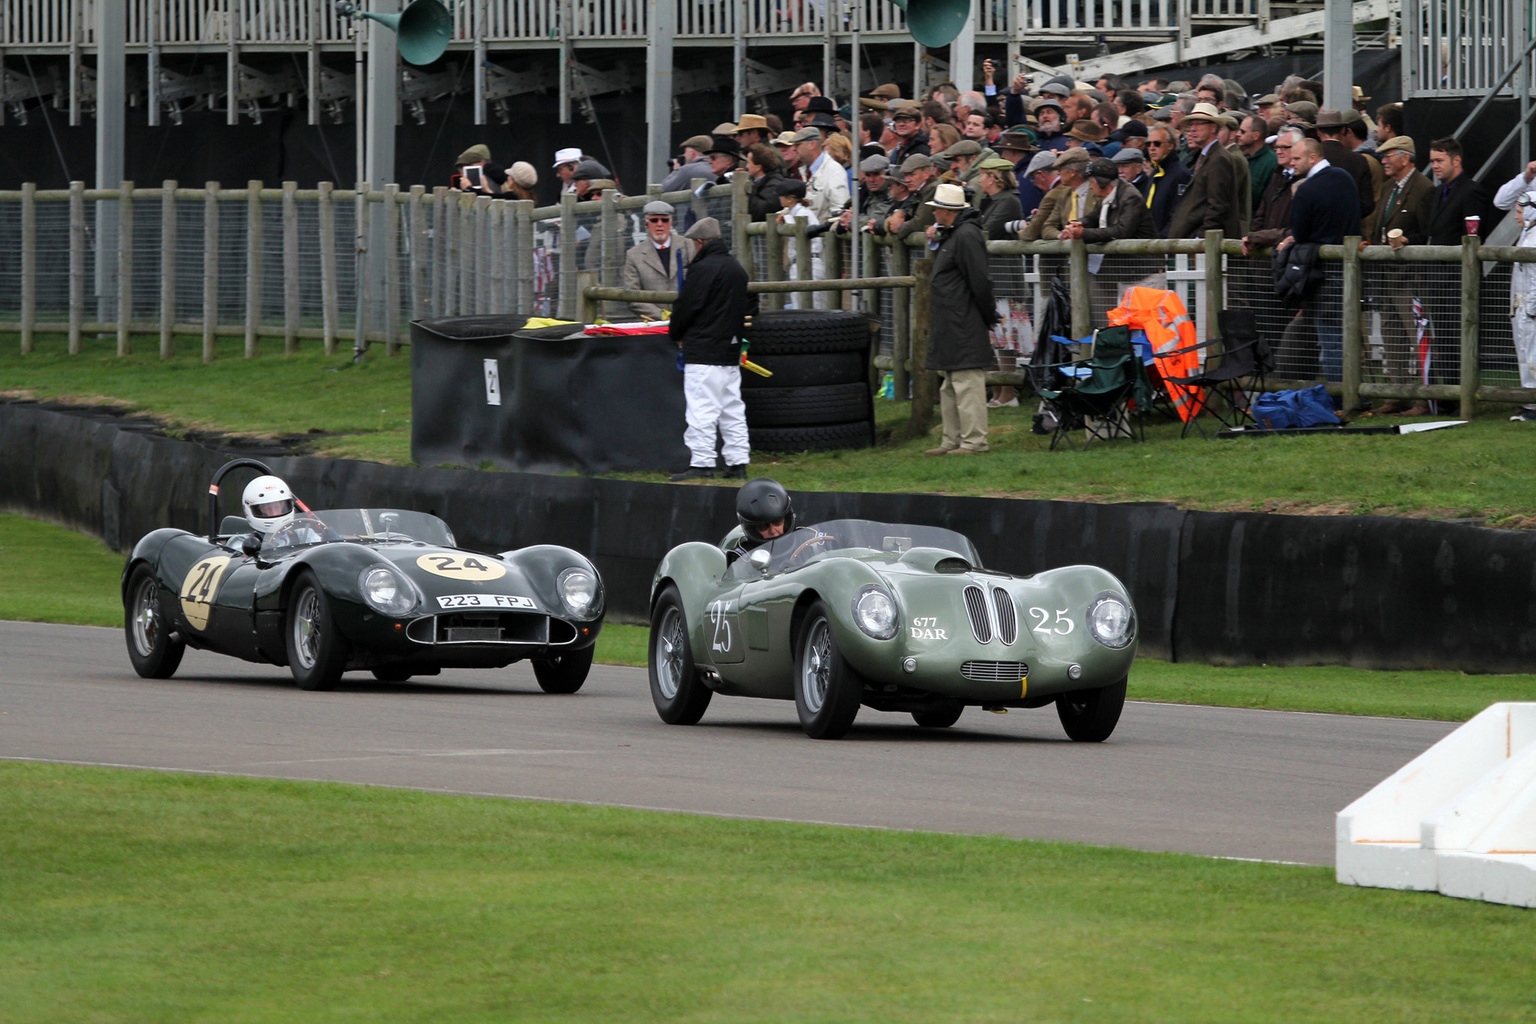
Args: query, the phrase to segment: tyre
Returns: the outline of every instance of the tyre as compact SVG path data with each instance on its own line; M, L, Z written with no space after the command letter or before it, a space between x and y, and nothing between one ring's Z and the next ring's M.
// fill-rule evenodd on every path
M585 648L568 652L555 659L535 659L532 663L537 682L544 692L554 694L573 694L581 688L590 670L595 648L590 645Z
M749 356L774 374L767 378L748 372L741 375L743 392L765 389L819 385L859 383L864 385L868 378L869 357L867 347L863 350L793 355L768 355L759 360L756 349L749 351Z
M701 719L714 693L698 678L691 650L688 629L679 594L675 587L669 586L661 593L653 613L648 658L650 692L659 716L667 724L692 725Z
M759 428L834 425L873 420L872 398L868 387L862 383L852 383L746 390L742 392L749 431Z
M812 739L838 739L846 734L859 711L863 682L841 655L825 606L817 600L807 611L796 643L795 676L795 704L802 729Z
M918 726L926 728L946 728L954 725L964 711L964 705L957 702L942 701L921 710L912 712L912 716Z
M287 649L290 671L301 690L332 690L338 682L347 664L349 650L335 623L330 600L320 587L312 574L306 571L299 576L290 597L286 635Z
M387 666L371 670L375 679L382 682L396 683L405 682L412 678L413 673L410 669L402 666Z
M1123 708L1127 686L1127 678L1103 688L1076 691L1059 695L1056 700L1058 716L1068 737L1076 742L1102 742L1113 733Z
M869 319L860 314L839 310L786 310L756 315L750 330L750 354L755 362L758 356L786 355L853 351L867 353L871 337Z
M149 565L139 564L131 574L126 592L125 609L125 638L131 662L136 672L143 678L165 679L174 674L185 652L185 643L171 638L171 621L162 609L159 583Z
M874 442L873 424L867 420L842 424L804 427L749 428L751 446L754 450L772 453L790 453L806 451L823 451L871 447Z

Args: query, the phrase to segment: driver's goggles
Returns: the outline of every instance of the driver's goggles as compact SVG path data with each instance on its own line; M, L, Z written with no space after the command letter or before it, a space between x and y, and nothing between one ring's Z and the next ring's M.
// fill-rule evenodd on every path
M252 511L257 517L269 519L276 518L292 513L294 509L294 503L292 499L288 499L252 505Z

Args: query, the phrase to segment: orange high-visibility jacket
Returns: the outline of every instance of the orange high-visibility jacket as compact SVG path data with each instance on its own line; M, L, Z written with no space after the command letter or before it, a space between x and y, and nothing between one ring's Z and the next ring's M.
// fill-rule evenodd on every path
M1194 348L1196 341L1195 325L1178 295L1173 291L1134 286L1126 292L1123 305L1108 312L1109 325L1125 325L1144 331L1153 350L1155 364L1181 420L1187 421L1200 411L1200 391L1175 384L1169 379L1191 377L1200 373L1199 354Z

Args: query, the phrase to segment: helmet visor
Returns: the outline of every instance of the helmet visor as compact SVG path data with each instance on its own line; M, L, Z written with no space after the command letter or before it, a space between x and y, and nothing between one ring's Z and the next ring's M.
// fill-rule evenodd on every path
M251 511L254 516L265 519L275 519L292 513L294 509L294 503L292 499L277 500L251 505Z

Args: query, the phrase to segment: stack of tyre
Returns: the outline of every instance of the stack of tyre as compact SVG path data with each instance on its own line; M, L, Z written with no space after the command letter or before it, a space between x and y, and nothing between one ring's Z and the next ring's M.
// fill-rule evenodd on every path
M769 378L745 370L742 375L742 390L752 449L766 452L798 452L870 447L874 442L874 418L870 372L871 321L863 314L839 310L789 310L762 313L755 317L750 333L749 360L773 372Z

